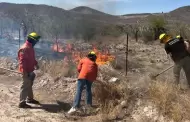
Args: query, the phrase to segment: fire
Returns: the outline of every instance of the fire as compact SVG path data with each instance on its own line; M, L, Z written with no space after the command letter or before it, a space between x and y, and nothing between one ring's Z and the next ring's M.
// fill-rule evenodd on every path
M99 65L103 65L112 61L115 59L115 56L110 55L109 51L108 50L106 51L100 52L102 51L97 50L96 46L95 48L94 46L93 51L96 53L97 57L96 63Z
M64 58L64 62L73 61L71 62L77 63L84 57L85 57L88 52L87 51L75 50L74 49L72 45L71 44L67 44L63 50L63 46L60 46L59 44L55 44L52 46L52 50L56 52L63 52L69 55ZM108 49L103 51L98 50L94 45L92 51L94 51L96 53L97 57L96 63L99 65L103 65L108 63L114 60L115 58L116 57L110 54Z
M56 52L64 52L63 48L61 48L63 47L58 44L54 44L52 47L52 50Z
M66 45L66 47L65 48L58 43L57 43L52 46L52 50L56 52L67 52L65 53L70 52L73 50L73 49L71 44Z

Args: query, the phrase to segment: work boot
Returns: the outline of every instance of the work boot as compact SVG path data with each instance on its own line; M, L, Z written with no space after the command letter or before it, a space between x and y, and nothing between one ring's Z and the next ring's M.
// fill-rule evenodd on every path
M33 108L29 105L25 103L27 102L21 102L23 103L19 103L19 108Z
M34 99L29 99L25 101L28 103L33 104L38 104L39 106L40 102Z

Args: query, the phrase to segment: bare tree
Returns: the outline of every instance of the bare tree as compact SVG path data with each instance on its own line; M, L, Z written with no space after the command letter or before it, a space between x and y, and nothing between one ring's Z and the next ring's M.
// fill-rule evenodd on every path
M57 46L57 53L58 51L58 47L59 43L58 45L58 40L60 37L62 33L62 29L64 28L64 23L63 22L59 22L59 24L56 23L56 18L52 18L51 20L46 22L47 25L48 23L47 27L48 25L47 29L49 29L45 31L48 32L54 40Z
M140 25L138 20L137 23L133 25L130 25L131 31L133 35L135 38L136 42L138 42L138 40L140 29Z

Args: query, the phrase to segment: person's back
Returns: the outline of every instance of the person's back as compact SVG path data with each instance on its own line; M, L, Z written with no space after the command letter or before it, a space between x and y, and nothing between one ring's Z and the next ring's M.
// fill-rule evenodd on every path
M171 53L171 56L175 63L176 62L177 62L189 55L188 50L187 52L186 47L184 41L180 39L176 38L172 39L170 39L165 45L165 49L167 53Z
M79 74L77 82L77 90L74 101L73 106L68 112L70 114L72 114L74 112L80 107L81 95L85 85L86 87L86 102L88 106L92 106L92 93L91 89L93 82L94 81L96 80L98 69L98 65L97 67L96 61L97 57L94 51L91 51L85 58L81 59L78 66L78 70Z
M190 64L189 66L190 59L190 55L188 51L189 47L186 41L184 41L184 39L180 36L175 37L177 38L172 39L170 35L164 33L159 36L160 42L165 44L165 49L167 53L168 54L169 54L174 62L174 67L173 71L174 75L175 80L174 78L176 84L179 84L180 79L180 75L181 69L183 69L186 75L186 77L190 88Z
M79 74L78 79L86 79L92 82L92 81L96 80L97 74L97 65L93 60L92 62L89 58L85 57L87 58L83 58L80 62L78 66L78 68Z

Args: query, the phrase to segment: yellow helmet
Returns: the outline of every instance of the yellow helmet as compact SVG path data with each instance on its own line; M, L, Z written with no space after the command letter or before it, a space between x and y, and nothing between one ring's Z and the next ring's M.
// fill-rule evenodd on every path
M179 35L177 35L176 38L178 38L178 39L182 37Z
M90 51L89 54L91 55L95 55L97 54L93 51Z
M33 32L29 34L28 37L29 38L30 38L36 41L40 41L38 40L42 37L40 36L35 32Z
M165 38L166 34L164 33L163 33L159 36L159 40L163 40Z

